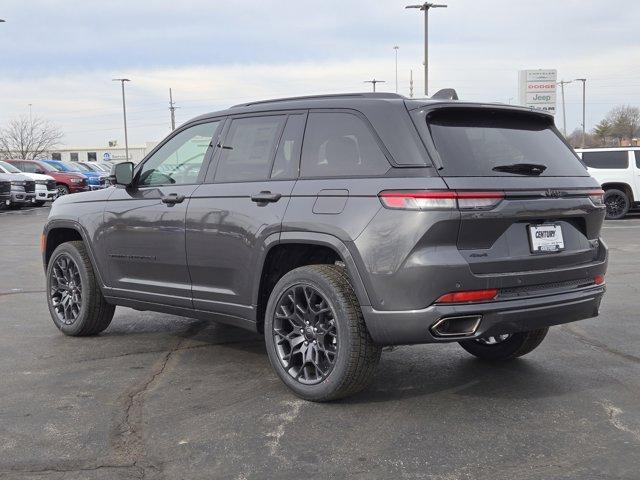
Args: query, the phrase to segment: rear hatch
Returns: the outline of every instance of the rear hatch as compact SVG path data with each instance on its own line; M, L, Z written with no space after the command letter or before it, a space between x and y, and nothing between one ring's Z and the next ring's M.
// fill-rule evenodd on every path
M544 276L546 284L552 277L549 273L597 261L601 253L598 239L604 215L600 187L559 134L550 115L525 110L496 107L451 106L424 110L413 118L418 122L426 122L427 129L418 129L430 135L426 142L440 175L451 189L460 192L491 192L497 194L493 200L476 208L462 209L457 243L458 249L468 262L472 273L479 275L501 276L517 273L517 283L507 281L499 283L517 285L539 283ZM573 276L581 274L573 269ZM544 271L548 274L535 275Z

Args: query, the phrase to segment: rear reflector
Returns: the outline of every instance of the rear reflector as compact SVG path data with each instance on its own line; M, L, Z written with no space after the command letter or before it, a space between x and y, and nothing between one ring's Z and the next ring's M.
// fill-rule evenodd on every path
M603 198L604 194L604 190L596 190L588 193L589 198L595 206L600 206L604 205Z
M504 193L495 191L482 191L478 192L468 191L383 191L379 193L379 197L384 207L391 209L420 210L448 209L475 210L484 210L493 208L504 199Z
M498 289L488 289L486 290L467 291L457 292L453 292L443 295L434 302L440 304L449 303L465 303L487 301L493 300L498 295Z
M597 286L598 285L604 284L605 280L604 275L596 275L594 278L594 282Z

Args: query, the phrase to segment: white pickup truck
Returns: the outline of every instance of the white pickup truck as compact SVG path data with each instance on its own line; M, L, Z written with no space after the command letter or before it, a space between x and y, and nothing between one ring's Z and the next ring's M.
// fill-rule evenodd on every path
M600 183L605 192L604 199L607 211L606 219L622 219L630 209L640 207L640 147L616 147L614 148L601 148L577 149L576 151L586 165L590 174Z

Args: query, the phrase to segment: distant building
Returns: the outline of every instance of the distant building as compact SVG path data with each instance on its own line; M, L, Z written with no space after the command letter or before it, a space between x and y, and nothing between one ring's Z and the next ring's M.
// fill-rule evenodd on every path
M104 160L117 161L126 161L125 146L78 147L65 146L59 148L53 149L48 152L50 158L65 161L100 161ZM143 146L137 145L129 146L129 160L135 163L139 163L157 144L157 142L148 142Z

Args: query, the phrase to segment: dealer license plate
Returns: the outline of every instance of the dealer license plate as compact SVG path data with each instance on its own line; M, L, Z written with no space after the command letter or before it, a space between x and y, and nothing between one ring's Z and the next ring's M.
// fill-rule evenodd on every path
M562 251L564 248L564 243L561 226L558 224L542 224L540 225L529 225L529 233L530 245L532 253L541 253Z

